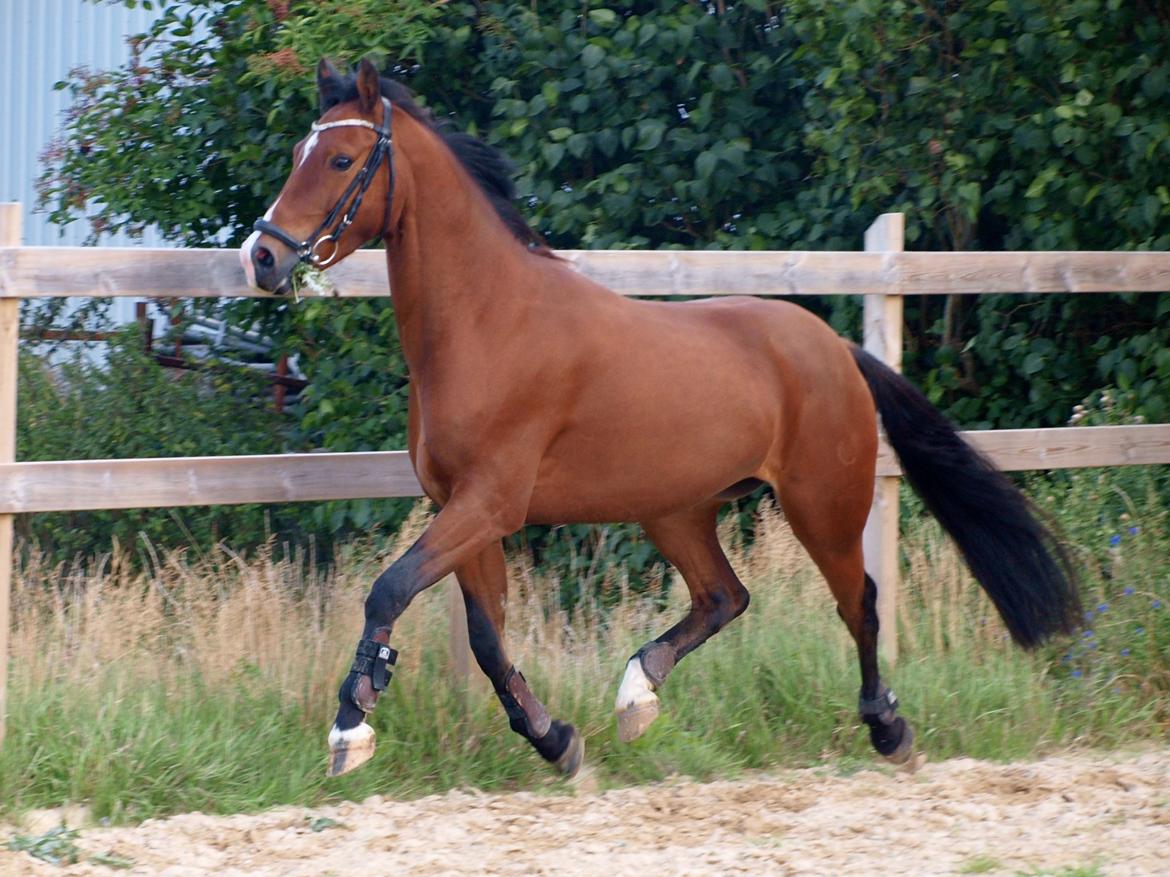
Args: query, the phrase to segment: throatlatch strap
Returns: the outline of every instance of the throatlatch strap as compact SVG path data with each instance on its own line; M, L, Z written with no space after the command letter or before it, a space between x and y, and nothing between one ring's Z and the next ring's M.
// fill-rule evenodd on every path
M370 639L363 639L358 644L354 661L350 669L360 674L369 676L374 690L379 692L385 689L392 677L391 667L395 665L398 654L396 650Z

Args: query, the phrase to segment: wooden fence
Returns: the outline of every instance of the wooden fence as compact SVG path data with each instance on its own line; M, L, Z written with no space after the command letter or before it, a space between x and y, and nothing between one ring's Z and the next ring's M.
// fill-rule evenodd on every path
M235 250L116 248L20 247L19 205L0 205L0 739L2 743L14 515L33 512L242 503L266 503L422 495L405 452L323 453L228 457L14 463L19 302L22 298L71 296L238 297L262 295L246 287ZM903 251L903 216L886 213L867 231L863 252L561 251L577 270L627 295L864 295L864 346L896 369L900 367L903 296L924 294L1170 292L1170 252L1004 252L916 253ZM1004 470L1170 463L1170 424L991 431L964 434ZM866 534L867 567L878 583L883 655L892 662L896 657L898 466L884 442L880 451L875 505ZM339 298L389 295L384 256L378 251L360 251L329 272ZM457 666L469 665L464 644L455 655Z

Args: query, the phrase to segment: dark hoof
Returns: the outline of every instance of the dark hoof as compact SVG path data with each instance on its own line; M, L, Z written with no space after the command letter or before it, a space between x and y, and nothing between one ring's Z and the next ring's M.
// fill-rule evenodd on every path
M914 735L909 725L905 725L902 738L895 750L885 757L890 763L899 766L903 766L910 765L914 759L915 755L914 746Z
M914 736L908 725L902 740L896 750L891 755L887 756L887 760L894 765L896 772L906 774L914 774L928 761L925 753L916 752L914 746Z
M909 725L901 717L897 717L891 724L876 723L870 725L871 739L875 749L888 761L895 765L904 765L911 761L914 755L914 735Z
M575 778L583 763L585 747L583 738L578 731L570 726L571 736L568 745L560 757L554 762L554 766L569 779Z

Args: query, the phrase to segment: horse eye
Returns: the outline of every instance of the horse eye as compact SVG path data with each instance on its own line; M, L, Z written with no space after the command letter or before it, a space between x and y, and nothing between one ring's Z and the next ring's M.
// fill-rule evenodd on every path
M353 160L346 156L336 156L331 161L331 167L336 170L344 171L350 168L353 164Z

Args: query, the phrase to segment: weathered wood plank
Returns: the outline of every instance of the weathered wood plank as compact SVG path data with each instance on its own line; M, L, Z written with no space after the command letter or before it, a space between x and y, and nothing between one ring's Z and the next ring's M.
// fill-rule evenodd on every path
M1016 471L1133 465L1149 465L1170 464L1170 424L973 431L962 432L963 437L992 460L1003 471ZM883 440L879 450L878 475L896 475L901 471L891 450Z
M557 253L579 271L594 280L625 295L638 296L682 295L695 296L733 295L792 296L887 292L896 284L897 264L885 254L848 251L591 251L571 250Z
M0 465L0 514L125 508L250 503L271 503L422 495L405 451L355 453L322 453L248 456L8 463ZM963 434L1005 470L1069 468L1139 464L1170 464L1170 425L1121 426L967 432ZM879 456L878 474L885 477L901 474L890 449L883 443Z
M1154 292L1170 291L1170 253L1122 251L1039 252L1017 251L1013 252L908 252L901 255L899 265L904 294L999 293L1041 293Z
M577 270L626 295L751 295L924 294L999 292L1037 292L1170 291L1170 252L996 252L930 253L802 251L566 251L558 253ZM0 297L121 296L150 297L241 297L266 295L246 286L236 250L46 247L0 247ZM329 271L339 297L388 296L384 253L364 249Z
M224 250L105 247L21 247L0 251L0 297L128 296L137 297L235 297L253 294L245 285L243 271L236 251Z
M574 268L601 283L628 295L720 295L724 294L803 295L883 290L888 284L885 274L897 268L862 252L603 251L562 251L559 255ZM209 249L24 247L0 250L0 297L123 296L146 297L262 297L266 294L247 287L236 250ZM357 252L328 272L337 297L387 296L389 292L384 253L375 249Z
M898 652L897 623L897 603L900 584L898 543L899 533L899 477L882 475L876 478L872 505L863 534L863 553L867 571L878 587L876 607L879 621L879 652L891 668L896 664ZM903 341L903 298L897 294L864 296L863 317L863 348L896 371L901 372ZM867 252L900 253L904 250L904 214L882 214L865 232L864 247Z
M35 462L0 465L0 512L31 512L256 503L269 503L410 496L422 495L405 451L358 453L323 453L214 457Z

